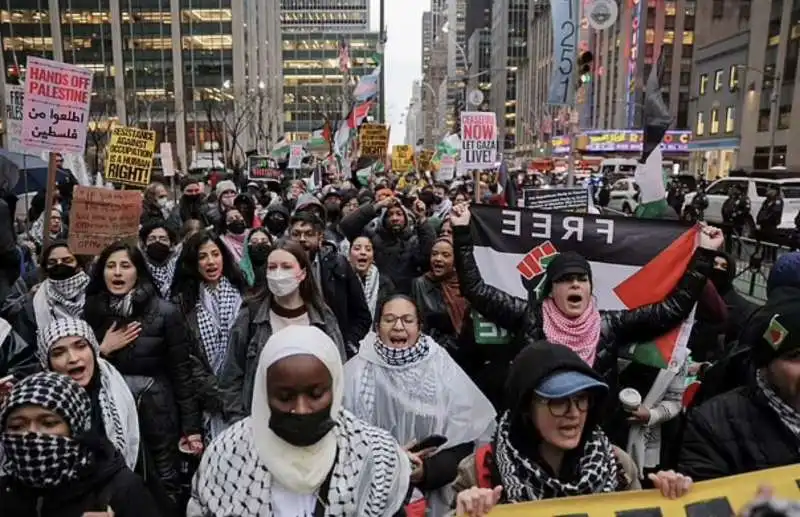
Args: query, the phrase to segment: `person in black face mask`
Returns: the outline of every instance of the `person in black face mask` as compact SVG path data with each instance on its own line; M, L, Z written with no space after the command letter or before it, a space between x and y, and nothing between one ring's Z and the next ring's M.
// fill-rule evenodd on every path
M230 426L206 451L196 474L192 498L187 509L188 517L239 515L245 516L265 515L278 500L273 497L279 491L292 496L294 514L352 517L377 517L403 515L408 492L411 471L407 455L387 432L368 425L343 408L343 368L338 349L329 336L315 326L296 325L287 327L271 336L262 349L255 375L252 415ZM269 471L272 487L247 472Z
M179 253L175 253L175 247L177 240L176 234L163 222L152 222L142 227L139 234L141 245L145 255L148 268L152 274L155 285L163 297L169 299L171 286Z
M250 291L254 293L261 292L266 285L266 263L273 246L273 239L269 232L264 228L256 228L248 235L242 258L239 265L246 280Z
M282 238L288 227L290 215L289 211L283 203L277 202L269 205L263 220L263 225L267 228L274 239Z
M168 224L173 231L178 233L185 222L192 219L196 219L201 221L204 227L212 226L217 224L218 220L213 217L211 213L211 207L206 201L203 184L198 180L191 178L185 178L181 181L182 191L182 195L178 204L168 218Z

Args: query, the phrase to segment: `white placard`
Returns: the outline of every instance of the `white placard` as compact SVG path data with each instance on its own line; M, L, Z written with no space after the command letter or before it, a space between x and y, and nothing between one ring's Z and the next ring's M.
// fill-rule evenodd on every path
M290 152L288 168L293 169L300 169L302 162L303 146L298 144L292 144L290 147Z
M6 84L5 89L6 129L6 147L9 151L17 153L24 153L24 149L21 138L22 134L23 110L24 87L21 85L12 85Z
M167 142L161 142L159 149L162 167L162 172L164 177L171 177L175 175L174 163L173 159L172 150L171 144Z

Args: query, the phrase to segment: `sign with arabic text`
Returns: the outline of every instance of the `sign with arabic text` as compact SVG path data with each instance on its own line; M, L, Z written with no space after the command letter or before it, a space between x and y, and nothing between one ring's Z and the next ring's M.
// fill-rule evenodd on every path
M105 181L137 187L145 187L149 185L156 143L156 131L127 127L115 127L112 132L108 149L105 172Z
M367 157L379 159L385 159L387 151L389 136L389 130L384 124L366 123L361 126L359 133L360 143L360 153L362 157Z
M584 151L593 152L642 152L643 134L641 130L591 130L583 133L583 138L578 138L585 143ZM689 143L691 139L691 130L669 130L660 144L663 152L689 152Z
M28 150L41 150L54 152L83 153L85 149L87 128L91 98L93 72L85 68L54 61L28 56L23 105L22 136L22 145Z
M24 153L24 149L21 138L22 134L24 87L20 85L5 84L5 95L6 123L5 131L6 137L6 147L9 151L17 153Z
M392 171L395 173L406 173L413 167L414 155L414 149L412 145L395 145L392 149Z
M574 105L577 75L576 74L576 65L578 41L578 27L579 23L578 4L575 0L552 0L550 4L553 27L553 63L548 100L548 104L570 106Z
M142 195L139 191L129 190L114 190L100 187L75 186L70 214L68 241L70 251L77 255L97 255L110 244L119 240L127 240L135 243L137 238L142 208Z

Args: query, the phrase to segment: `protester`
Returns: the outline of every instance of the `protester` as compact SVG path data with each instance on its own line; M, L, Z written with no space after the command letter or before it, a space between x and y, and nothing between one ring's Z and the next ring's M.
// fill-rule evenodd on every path
M160 512L141 479L130 471L119 452L104 438L93 435L91 429L91 401L85 390L71 379L60 374L45 372L27 377L13 388L0 415L0 446L6 454L5 473L0 479L0 516L85 517L92 514L119 517L160 516Z
M325 301L334 313L347 350L348 358L356 353L360 342L368 333L373 316L369 311L362 286L345 256L341 255L335 245L324 239L322 220L312 213L302 210L298 203L298 208L292 217L289 233L289 238L301 244L307 253L312 264L312 277L321 288Z
M267 289L251 296L241 308L231 335L228 350L219 380L220 387L225 398L224 412L228 419L235 421L247 416L253 395L256 372L256 360L270 336L289 326L299 325L304 326L312 325L323 329L339 348L343 361L346 357L344 343L334 314L324 301L318 285L311 274L312 266L303 248L294 241L287 241L278 245L269 255L267 266Z
M376 318L376 337L361 347L358 354L344 366L345 406L362 420L388 431L402 444L421 443L430 436L443 436L447 442L432 450L415 451L410 482L419 493L412 497L412 502L425 499L433 515L442 515L449 507L453 495L448 488L455 479L459 462L473 451L476 444L488 441L494 429L495 410L489 401L435 340L422 332L418 310L413 301L404 295L394 295L384 301Z
M10 193L16 185L10 185L6 178L0 178L0 226L0 307L2 307L12 287L20 273L20 258L15 236L15 218L16 196Z
M249 194L238 194L234 200L234 204L233 208L239 211L245 222L247 228L259 227L261 225L261 221L256 219L256 204L254 198Z
M87 391L91 404L91 428L97 435L105 435L121 454L126 464L131 470L135 469L138 459L140 435L136 404L130 390L121 374L110 364L100 356L100 346L92 330L85 321L73 318L63 318L55 320L40 332L37 346L39 358L44 369L68 376Z
M164 185L158 182L154 182L146 187L143 193L142 208L142 213L140 217L140 225L144 227L154 223L166 224L175 205L173 201L169 198L169 193ZM177 228L172 230L177 233Z
M600 376L575 352L564 346L544 341L537 341L524 348L514 360L509 371L506 397L507 409L500 419L497 432L492 442L464 460L459 467L459 475L454 484L457 515L483 516L496 504L516 503L563 497L640 489L637 467L627 454L609 441L599 425L608 388ZM651 474L649 478L665 497L677 498L687 493L693 484L691 478L668 471Z
M274 240L283 237L289 225L290 212L281 202L272 202L267 208L263 221L263 226L267 228Z
M332 339L315 326L289 326L271 336L259 354L252 401L252 415L231 426L213 442L204 456L194 479L187 517L229 516L256 517L263 515L325 515L344 517L384 517L403 516L411 472L406 454L386 431L369 426L342 408L344 384L340 351Z
M223 402L218 386L218 380L228 350L231 332L242 304L242 295L245 288L245 282L236 264L224 245L222 239L204 231L196 234L185 243L180 260L181 267L174 280L173 290L176 301L185 320L184 326L191 336L193 364L192 382L196 389L196 398L203 411L205 440L207 444L224 429Z
M44 236L47 231L50 242L67 238L67 228L63 221L62 210L60 205L54 203L49 216L46 221L44 213L34 222L28 234L29 238L36 244L37 249L41 249L44 244Z
M203 448L200 417L193 388L189 338L180 313L176 306L160 297L154 286L140 249L118 241L104 249L96 261L91 280L86 289L86 300L84 318L98 336L103 336L99 351L124 377L139 404L139 417L142 440L160 480L168 494L177 500L179 492L177 473L178 443L183 443L186 449L199 454Z
M188 176L181 179L182 196L170 215L168 223L173 229L173 231L180 231L185 223L191 219L195 219L201 222L202 227L216 226L219 220L219 214L213 213L210 206L206 203L203 183L199 180Z
M266 287L266 267L267 259L273 245L273 237L266 228L256 228L248 234L241 261L239 263L240 268L250 291L254 293L259 292Z
M360 236L353 241L349 251L349 261L361 283L371 318L375 317L379 301L384 299L390 294L394 292L394 285L387 275L382 274L374 262L374 248L371 239L366 236Z
M201 221L196 219L189 219L181 226L179 237L181 242L185 242L189 238L196 233L205 229L211 229L211 227L205 227Z
M163 221L152 220L146 224L142 226L139 232L139 239L146 259L146 263L155 285L162 297L170 299L171 287L179 256L179 246L175 232Z
M247 235L247 225L241 213L236 208L229 208L223 215L223 222L221 226L221 241L237 264L241 260Z

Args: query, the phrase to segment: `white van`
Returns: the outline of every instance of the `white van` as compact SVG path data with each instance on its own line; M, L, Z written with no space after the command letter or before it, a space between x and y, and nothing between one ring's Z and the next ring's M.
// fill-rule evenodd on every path
M638 163L637 159L613 158L609 158L602 161L600 165L600 172L607 182L613 183L613 182L622 177L626 177L633 176L636 170Z

